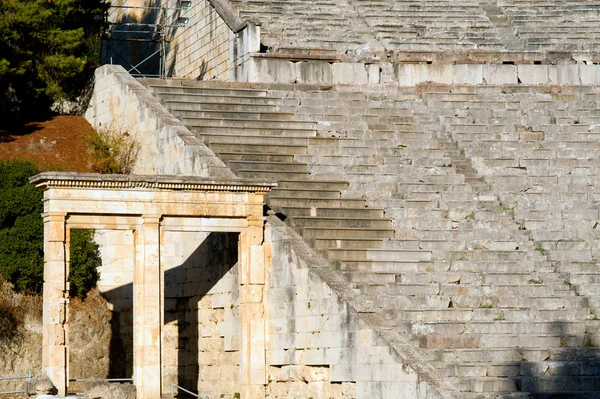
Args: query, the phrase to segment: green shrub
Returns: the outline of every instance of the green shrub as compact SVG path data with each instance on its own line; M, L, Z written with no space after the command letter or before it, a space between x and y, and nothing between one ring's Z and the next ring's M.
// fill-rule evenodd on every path
M113 130L102 129L90 137L89 142L94 160L93 170L103 174L130 174L133 170L139 151L140 146L127 132L123 133L112 131Z
M18 119L28 119L28 115L46 110L52 102L63 100L76 100L91 77L100 60L100 35L103 23L102 16L110 4L104 0L1 0L0 8L0 114L4 115L10 113L12 117L0 118L0 124L8 124Z
M29 177L39 172L33 163L17 159L0 163L0 270L5 280L11 282L16 290L32 294L40 294L43 286L43 223L41 215L43 211L43 192L28 182ZM71 294L75 296L84 297L86 292L95 286L97 278L96 268L99 264L98 247L94 244L91 232L74 230L71 239L71 270L70 274Z
M97 267L101 265L101 260L97 244L93 243L93 230L71 230L70 245L70 264L71 266L69 275L70 289L70 296L73 297L85 298L86 294L95 287L98 279Z
M11 282L17 290L32 293L41 293L43 280L43 224L41 216L43 209L42 199L43 193L28 182L28 178L39 172L33 163L21 160L13 160L5 162L0 162L0 266L4 279Z

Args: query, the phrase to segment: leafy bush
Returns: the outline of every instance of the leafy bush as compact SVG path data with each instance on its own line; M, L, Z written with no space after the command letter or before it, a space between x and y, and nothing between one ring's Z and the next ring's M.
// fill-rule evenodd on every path
M127 132L123 133L112 131L113 130L102 129L90 137L89 142L94 160L93 168L95 172L106 174L130 174L133 170L139 152L140 146Z
M16 159L0 163L0 270L5 280L11 282L16 290L33 294L41 293L43 285L43 222L41 216L43 209L43 192L28 182L29 177L38 173L37 167L30 162ZM95 286L97 278L96 268L99 264L98 247L94 244L91 232L74 230L71 239L71 270L70 274L71 292L74 296L84 297L87 291Z
M70 243L70 263L71 267L69 276L70 288L70 296L73 297L85 298L86 294L95 287L98 279L97 267L101 265L101 260L97 244L93 243L93 230L71 230Z
M62 0L58 1L38 0L0 0L0 113L10 112L14 118L4 118L1 122L11 122L41 109L47 109L51 102L64 99L73 100L77 97L91 76L93 70L99 63L99 48L102 17L109 5L105 0Z
M43 281L43 224L41 216L43 209L42 199L43 193L28 182L28 178L39 172L32 163L21 160L12 160L5 162L0 162L0 268L5 280L10 281L17 290L33 293L41 293Z

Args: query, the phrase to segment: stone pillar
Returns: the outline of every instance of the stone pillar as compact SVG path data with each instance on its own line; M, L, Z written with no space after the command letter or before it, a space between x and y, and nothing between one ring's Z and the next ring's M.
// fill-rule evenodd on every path
M162 280L160 272L159 251L160 242L159 233L159 225L160 217L156 215L144 215L141 228L135 232L136 259L134 273L133 291L134 301L134 383L137 388L137 399L159 399L161 395L161 370L160 347L161 323L160 306L162 291Z
M240 317L241 339L240 368L240 382L243 399L260 399L265 398L265 386L267 382L265 328L263 300L265 279L265 269L263 241L263 221L262 217L248 217L248 229L240 234L239 262L241 269L239 274L240 288Z
M67 254L65 247L66 238L65 213L45 213L43 217L44 225L44 273L43 296L43 331L42 354L42 375L46 376L51 380L58 390L58 395L66 395L67 383L67 357L68 339L66 327L67 321L67 306L68 298L67 281L68 273L66 263Z

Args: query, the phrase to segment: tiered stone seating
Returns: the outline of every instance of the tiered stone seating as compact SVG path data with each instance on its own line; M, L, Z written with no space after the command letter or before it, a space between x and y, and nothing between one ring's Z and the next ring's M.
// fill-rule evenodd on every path
M573 95L489 89L459 88L453 92L419 94L413 89L392 93L261 89L245 90L204 84L201 88L150 86L158 98L240 176L277 178L280 184L269 196L268 205L322 254L348 283L348 288L362 295L365 310L381 314L385 327L397 329L417 348L421 355L451 381L463 398L488 397L549 397L552 393L588 398L598 387L597 314L598 230L591 223L597 215L597 185L596 144L588 140L576 157L560 158L557 138L562 132L580 140L588 133L571 126L592 126L596 114L592 92ZM536 223L536 211L546 212L539 219L551 218L555 206L539 209L531 206L527 196L509 197L532 183L535 188L550 187L542 194L560 193L551 199L563 215L562 224L553 229ZM532 175L524 172L520 162L534 151L543 160ZM565 126L540 138L541 125L552 125L552 115ZM575 222L584 220L592 238L585 240L575 234ZM558 189L562 177L568 176L569 189ZM579 174L557 172L565 167Z
M565 1L533 0L524 1L518 0L499 0L498 3L519 36L529 49L548 49L564 51L599 51L598 40L600 36L600 29L598 25L600 21L600 2L593 0L584 2L571 0Z
M232 4L239 12L241 18L258 21L263 25L261 42L272 50L299 49L333 50L341 55L349 51L367 52L387 50L417 52L443 51L447 50L524 51L549 50L554 51L597 52L600 35L600 1L578 2L574 1L522 0L481 0L477 1L421 0L399 1L383 0L348 0L344 2L321 0L307 7L303 1L292 1L232 0Z
M274 49L305 48L334 50L342 55L347 51L369 52L387 49L406 50L438 51L445 49L476 49L497 50L506 48L501 42L497 31L478 3L471 1L428 0L424 1L415 0L398 2L389 0L353 0L342 2L323 0L311 3L309 8L303 1L251 1L231 1L239 11L241 18L259 21L262 25L261 41L266 46Z

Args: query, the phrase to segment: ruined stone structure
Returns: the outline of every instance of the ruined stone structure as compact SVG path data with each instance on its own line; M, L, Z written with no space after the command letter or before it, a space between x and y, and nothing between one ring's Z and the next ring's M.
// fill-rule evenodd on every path
M273 185L240 179L231 179L217 181L187 177L123 176L46 172L33 177L30 181L44 190L44 295L43 374L50 378L57 388L59 396L67 394L69 329L68 304L68 255L69 231L73 228L84 228L100 230L133 230L134 241L130 251L134 254L133 283L133 356L134 382L139 398L157 398L161 397L162 352L162 333L164 301L163 281L165 256L173 252L173 234L177 232L239 232L239 279L240 289L239 314L240 386L246 397L255 397L254 391L265 385L265 324L262 318L262 296L265 277L262 212L265 194Z
M175 76L187 79L135 80L118 66L98 68L93 98L86 115L92 124L128 132L142 144L136 174L194 176L213 180L245 178L272 179L279 183L267 194L264 221L264 280L256 317L264 326L264 335L248 333L243 322L243 297L235 236L212 237L187 231L167 237L182 244L166 250L164 259L165 307L163 314L160 391L174 383L211 398L563 398L597 397L600 390L599 353L600 163L600 64L598 41L599 1L503 1L356 0L312 2L214 0L196 3L187 11L193 24L173 38L169 60ZM116 237L103 240L104 264L100 280L108 299L122 300L118 269L135 271L117 255ZM248 339L257 340L264 362L259 376L250 375L242 354ZM196 82L202 64L205 80Z

